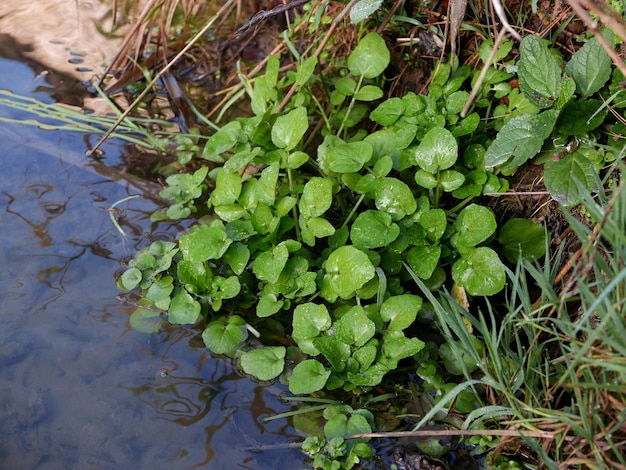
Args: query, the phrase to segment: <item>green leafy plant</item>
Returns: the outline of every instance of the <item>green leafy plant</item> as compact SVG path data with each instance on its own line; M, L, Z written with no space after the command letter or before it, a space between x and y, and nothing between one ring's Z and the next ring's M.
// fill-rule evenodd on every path
M117 282L121 289L142 289L141 312L163 311L171 324L205 323L202 339L212 353L236 355L242 370L260 380L282 379L294 395L337 389L360 394L381 383L384 376L396 370L400 362L421 352L426 344L411 332L424 302L406 282L413 273L432 290L451 285L465 296L496 295L506 284L505 266L490 244L496 240L497 228L494 213L475 199L484 193L507 190L506 182L484 167L485 147L469 138L461 145L459 137L470 136L482 126L477 112L461 119L460 114L468 94L460 89L472 71L466 66L453 71L448 64L438 64L426 96L410 94L381 101L368 115L369 102L383 98L382 76L391 58L383 38L372 32L361 39L338 76L314 75L316 60L303 59L297 71L280 78L278 58L270 57L264 75L245 83L254 116L231 121L208 138L200 158L219 165L208 173L206 165L192 174L171 176L162 195L174 203L165 214L173 218L188 215L200 204L207 174L211 191L206 202L209 213L173 243L155 242L134 258ZM346 445L341 432L329 432L325 441L307 443L319 456L318 468L336 468L340 459L347 469L366 453L363 446ZM292 333L286 345L264 340L264 326L270 317ZM322 107L315 96L320 85L330 89L330 107ZM316 144L306 145L312 121L318 121L320 138ZM348 423L361 418L358 409L329 418ZM282 91L296 83L296 92L281 112ZM260 330L261 348L246 341L249 331ZM520 247L501 233L502 243ZM373 132L365 132L373 121L379 127Z

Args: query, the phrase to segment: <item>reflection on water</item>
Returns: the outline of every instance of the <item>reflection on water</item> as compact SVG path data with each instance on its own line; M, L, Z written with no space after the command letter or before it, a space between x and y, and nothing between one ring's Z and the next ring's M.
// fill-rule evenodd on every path
M229 359L209 357L195 330L183 328L165 329L151 336L129 330L127 319L133 308L118 302L114 278L123 260L154 238L170 238L179 228L150 222L149 214L157 208L155 198L160 187L127 174L124 170L123 144L108 142L103 160L86 160L84 136L0 123L0 153L3 165L0 174L0 442L0 469L130 469L159 468L264 469L305 467L303 456L296 448L268 449L272 446L300 440L285 422L262 423L265 417L290 408L278 399L285 387L260 385L239 374ZM0 87L42 97L41 81L30 66L0 57ZM136 194L141 196L119 205L117 216L128 237L122 237L109 219L109 208L118 200ZM0 115L17 117L13 110L0 108Z

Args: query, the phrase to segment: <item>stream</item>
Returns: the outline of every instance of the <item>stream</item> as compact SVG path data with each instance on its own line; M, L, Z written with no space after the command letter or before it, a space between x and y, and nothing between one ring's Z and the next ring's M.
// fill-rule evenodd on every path
M126 175L124 171L135 150L121 141L109 140L103 147L104 157L95 161L84 154L98 140L98 136L0 122L0 153L4 167L0 173L0 459L1 469L294 469L307 467L307 457L293 444L303 439L284 419L265 423L262 419L289 410L291 405L280 400L287 387L258 383L239 373L231 359L210 356L195 329L164 327L152 336L132 330L127 321L134 308L121 302L114 278L124 267L123 263L153 239L170 239L182 228L173 224L150 222L149 215L158 208L159 185ZM72 46L61 48L66 53L35 58L40 38L34 38L31 45L14 36L21 22L30 29L38 29L28 21L52 21L45 15L29 20L17 6L30 3L3 0L2 11L13 3L17 12L13 20L0 14L0 89L50 102L82 103L85 75L94 70L83 66ZM137 196L117 206L125 238L112 223L109 208L122 198ZM0 105L0 116L27 120L30 116ZM69 17L66 24L57 18L56 24L67 30L77 27L76 17ZM91 21L84 14L79 21Z

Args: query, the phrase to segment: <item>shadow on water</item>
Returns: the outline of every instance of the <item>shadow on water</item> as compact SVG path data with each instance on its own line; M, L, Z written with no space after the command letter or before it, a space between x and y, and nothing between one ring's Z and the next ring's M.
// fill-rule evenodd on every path
M261 419L290 408L278 399L285 387L260 385L239 374L229 359L210 357L194 329L165 328L153 336L130 331L127 320L133 308L120 303L113 279L122 262L153 238L171 238L179 228L150 222L149 216L157 207L158 186L123 173L125 146L118 142L107 142L104 160L89 160L83 155L89 143L84 135L0 123L0 151L3 166L0 175L0 358L0 469L128 469L159 468L264 469L305 467L305 458L297 448L262 449L302 439L282 420L264 424ZM64 93L43 78L32 60L23 62L15 50L12 58L0 57L0 88L54 102ZM110 221L108 207L123 198L137 193L141 196L121 204L120 224L129 236L123 238ZM23 118L10 109L0 108L0 115ZM3 42L0 51L17 47Z

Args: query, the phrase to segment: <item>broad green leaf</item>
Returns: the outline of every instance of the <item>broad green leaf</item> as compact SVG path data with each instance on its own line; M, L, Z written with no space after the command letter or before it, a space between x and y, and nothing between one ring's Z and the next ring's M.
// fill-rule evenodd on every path
M430 278L438 265L441 254L441 246L434 246L425 245L413 247L407 252L407 262L411 268L416 274L420 278L425 280Z
M275 202L277 189L277 185L280 167L278 163L274 163L263 169L256 185L256 198L257 202L262 203L268 206L272 206Z
M278 245L271 250L259 254L253 262L253 272L259 280L272 283L276 283L289 257L289 251L284 242Z
M240 142L245 142L247 138L239 121L234 120L224 125L214 134L206 142L203 152L203 158L214 162L222 163L225 159L222 155L223 153L231 150Z
M357 82L353 78L349 77L343 77L338 79L335 83L335 87L337 91L346 96L351 96L356 92Z
M581 99L568 104L562 111L556 125L558 131L562 134L568 136L582 136L586 133L595 129L603 123L608 112L608 108L603 106L602 101L594 99Z
M226 235L224 227L216 226L203 226L198 229L181 237L179 244L184 259L191 261L206 261L210 259L220 259L232 242Z
M117 282L117 286L122 290L131 290L138 286L142 280L142 273L139 269L135 267L131 267L124 272L119 278Z
M372 85L365 85L356 92L355 97L356 100L365 101L374 101L383 97L384 93L380 87Z
M475 204L470 204L460 212L455 223L455 227L454 244L458 247L473 247L486 240L495 233L497 226L496 220L492 210L486 207Z
M203 294L210 290L212 283L212 279L213 275L206 262L197 262L185 260L182 260L177 263L176 270L179 282L185 287L187 291L193 294Z
M547 41L536 35L526 35L520 45L520 59L518 63L518 76L520 89L532 103L541 108L551 107L560 94L562 72L559 59L550 51Z
M393 220L398 220L413 213L417 208L417 204L413 195L409 187L403 182L396 178L390 178L386 177L377 179L375 189L375 204L377 209L386 212L391 216Z
M415 163L422 169L434 174L442 170L449 168L454 165L458 157L458 145L456 139L446 128L436 127L427 132L415 151Z
M414 174L414 179L417 184L423 188L428 189L432 189L436 188L439 182L435 174L420 169Z
M286 348L281 345L276 347L267 347L256 349L243 353L240 359L240 364L243 371L248 374L252 375L258 379L265 381L270 380L280 375L284 368L284 360L286 353Z
M297 107L285 115L279 116L272 127L271 134L272 141L276 147L290 151L298 145L302 139L308 128L308 119L306 107Z
M237 242L238 243L234 243L229 247L224 256L224 260L231 268L234 274L241 275L247 266L250 258L250 252L248 248L245 244Z
M228 172L222 169L217 174L215 188L211 193L210 199L212 204L215 206L230 204L234 204L237 200L241 192L242 186L241 176L236 172Z
M333 325L334 332L338 340L346 344L358 347L362 346L370 340L375 333L375 326L374 322L370 320L362 307L356 306L351 309L338 319Z
M333 184L330 179L318 177L313 177L305 184L299 206L300 212L305 218L317 217L325 213L331 206L333 198Z
M256 309L256 313L257 317L262 318L270 317L280 311L284 305L284 301L278 299L276 295L272 293L270 294L266 294L262 296L257 304Z
M300 304L294 310L292 323L293 327L292 338L304 353L313 356L320 354L320 352L313 344L311 340L330 328L332 321L327 309L323 304L306 303Z
M457 345L453 345L445 343L439 348L439 354L447 371L454 375L459 375L470 374L478 369L479 365L475 360L476 356L483 357L484 346L480 339L474 336L470 336L471 345L463 344L459 345L457 340ZM465 351L470 347L474 347L476 354L472 354ZM455 353L455 349L460 356L458 360ZM461 363L458 362L460 358Z
M129 323L132 328L142 333L152 334L158 331L162 325L161 312L153 309L138 308L133 312L129 318Z
M289 380L289 389L292 394L308 394L323 389L330 374L330 370L325 369L321 363L315 360L309 359L300 363L294 367L293 372Z
M378 342L376 339L372 339L363 346L358 349L354 352L353 356L358 362L360 367L359 368L360 371L364 371L370 368L370 367L374 362L377 356L378 352Z
M358 215L351 227L350 237L354 245L359 248L369 249L383 247L394 241L398 237L400 230L397 224L393 223L390 215L385 212L372 210L368 210Z
M309 160L309 156L307 153L300 151L295 151L289 154L288 154L285 160L285 168L290 169L296 169L303 165Z
M205 345L211 352L218 354L225 354L234 350L244 339L244 334L242 330L242 325L238 324L246 322L240 322L232 318L227 321L221 319L210 323L202 333L202 338Z
M376 363L365 370L357 372L348 372L347 377L350 383L357 386L368 387L373 387L380 384L385 374L386 374L391 370L387 366L381 363ZM364 419L359 421L365 421Z
M385 356L395 361L398 361L416 354L425 347L425 343L417 338L408 338L401 334L395 334L387 337L383 342L382 347L382 351ZM395 333L400 333L396 331Z
M313 73L318 62L317 57L313 56L306 59L299 63L297 68L296 75L296 83L300 86L305 85L309 80Z
M344 412L340 412L329 418L327 422L324 426L324 435L326 439L341 438L348 435L363 433L367 433L372 431L371 425L365 416L361 414L352 413L349 417Z
M436 242L440 240L448 226L446 212L442 209L432 209L424 212L419 218L419 225L424 228L431 242Z
M354 173L360 171L365 163L371 159L373 153L373 149L370 143L363 141L354 141L356 142L344 143L329 147L327 160L329 169L336 173Z
M405 110L405 105L401 98L393 97L383 102L372 111L369 117L373 121L383 126L389 126L395 123L403 114Z
M599 42L596 37L592 37L586 44L573 54L565 69L565 73L574 78L579 92L581 93L583 97L591 96L602 88L610 78L612 70L612 60ZM602 33L610 46L614 46L615 41L613 32L607 28Z
M451 192L457 189L462 186L465 180L465 176L461 173L453 170L443 170L439 175L439 183L444 191Z
M501 129L496 138L489 147L484 157L485 167L490 168L509 162L508 167L513 168L520 166L533 157L540 151L545 141L550 135L558 117L558 112L554 110L549 110L537 115L526 114L513 118Z
M462 257L452 266L452 275L454 282L465 288L470 295L477 296L488 296L493 295L499 292L504 288L506 281L506 276L504 266L495 251L487 247L480 247L467 250Z
M509 219L499 230L497 241L503 245L502 253L506 259L513 263L518 263L520 254L525 259L531 261L537 261L545 255L547 245L546 234L549 238L549 234L542 225L527 219L517 218Z
M366 19L378 10L382 4L384 0L361 0L355 4L350 11L350 19L353 24L357 24Z
M191 295L186 292L181 292L171 299L171 303L168 312L168 321L173 324L193 324L197 322L200 316L201 308L200 303L194 299Z
M380 313L382 320L389 322L388 329L400 331L405 329L412 325L422 304L422 300L419 296L413 295L405 294L391 297L384 301L381 307Z
M557 201L567 207L573 206L581 202L581 192L579 185L586 190L590 192L599 187L600 184L598 176L592 162L580 151L575 152L567 155L559 161L547 161L544 166L544 182L552 197Z
M328 361L335 372L344 371L346 362L351 357L351 351L349 346L334 336L326 335L322 335L313 339L313 346L318 349Z
M325 274L322 283L321 294L323 298L332 302L338 297L344 298L348 298L352 296L356 290L361 288L370 280L375 276L375 269L366 253L352 246L349 245L340 247L333 251L328 257L325 263Z
M307 229L317 238L324 238L332 235L335 231L335 229L329 221L321 217L313 217L307 220L306 219L305 228Z
M365 78L374 78L382 74L390 62L390 53L383 38L378 34L373 32L368 34L360 40L353 52L349 55L347 63L351 73L356 76L362 76Z

